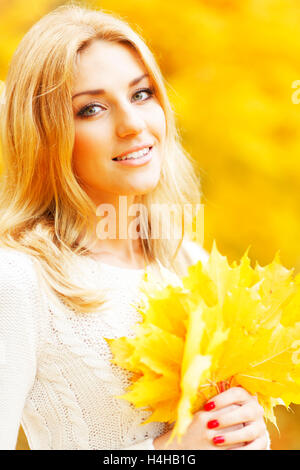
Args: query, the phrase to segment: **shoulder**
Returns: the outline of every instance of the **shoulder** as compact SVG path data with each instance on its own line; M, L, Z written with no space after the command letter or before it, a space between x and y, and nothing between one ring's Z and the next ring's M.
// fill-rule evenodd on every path
M209 256L209 254L202 246L195 242L185 239L183 241L180 249L188 265L194 264L201 260L202 264L206 264L208 260Z
M23 291L29 290L34 291L38 283L38 275L32 257L26 253L13 249L4 247L0 247L0 288L2 293L7 289L14 289L14 291Z
M0 274L6 273L5 272L9 274L13 272L14 273L21 273L25 271L26 274L34 269L34 266L32 257L26 253L11 248L5 247L0 247Z
M41 278L33 256L15 249L0 247L0 330L6 331L7 335L12 334L18 335L20 341L31 342L35 336L39 342L43 339L48 323L45 319L47 315L47 302L41 282Z

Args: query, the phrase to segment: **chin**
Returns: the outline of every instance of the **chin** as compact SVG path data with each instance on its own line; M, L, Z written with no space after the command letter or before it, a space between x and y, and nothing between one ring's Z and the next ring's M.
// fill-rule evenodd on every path
M150 181L145 182L145 184L142 184L138 185L134 188L132 188L134 194L139 195L151 193L153 191L154 191L157 186L159 182L159 178L155 179L153 179Z

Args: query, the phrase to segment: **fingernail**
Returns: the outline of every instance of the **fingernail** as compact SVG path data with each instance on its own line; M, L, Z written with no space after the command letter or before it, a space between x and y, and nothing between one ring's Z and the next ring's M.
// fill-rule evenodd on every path
M209 411L215 408L216 404L215 406L215 402L211 401L209 402L204 405L204 409L207 411Z
M207 426L210 430L211 429L215 428L219 426L219 424L218 420L211 420L207 422Z
M225 442L225 440L223 436L215 436L213 439L213 443L216 444L220 444Z

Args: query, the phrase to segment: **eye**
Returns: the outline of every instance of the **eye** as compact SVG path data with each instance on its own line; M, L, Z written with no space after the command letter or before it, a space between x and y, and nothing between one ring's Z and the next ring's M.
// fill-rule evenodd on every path
M152 88L143 88L138 90L134 93L133 97L140 96L138 95L143 96L145 94L146 94L146 98L142 99L133 100L136 101L145 101L149 99L153 96L154 92L154 89Z
M95 115L95 113L90 114L86 114L85 112L90 109L94 107L98 107L104 109L102 106L96 103L91 103L85 106L79 111L77 115L82 118L86 118L91 117Z
M95 116L100 113L98 113L93 112L91 113L88 111L95 107L102 108L102 110L106 109L102 106L96 103L89 103L80 110L77 114L77 116L83 119ZM154 94L154 88L143 88L138 90L134 93L133 97L139 97L137 99L133 99L133 101L145 101L151 98ZM147 96L145 97L143 99L143 96ZM139 98L140 95L141 98ZM87 111L88 113L85 112Z

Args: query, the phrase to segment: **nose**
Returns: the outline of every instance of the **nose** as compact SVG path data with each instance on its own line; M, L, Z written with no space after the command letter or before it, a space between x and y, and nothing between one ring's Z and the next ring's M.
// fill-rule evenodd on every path
M134 135L138 134L144 130L146 126L145 122L139 110L134 107L131 103L128 103L118 107L116 111L116 134L121 138L127 137L129 135Z

